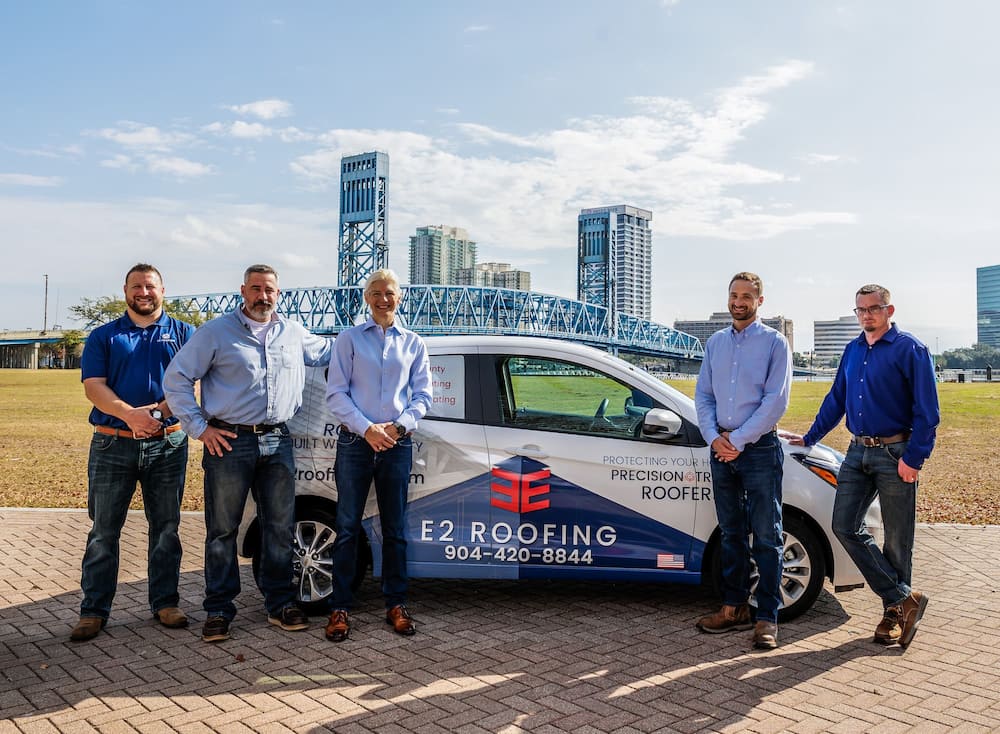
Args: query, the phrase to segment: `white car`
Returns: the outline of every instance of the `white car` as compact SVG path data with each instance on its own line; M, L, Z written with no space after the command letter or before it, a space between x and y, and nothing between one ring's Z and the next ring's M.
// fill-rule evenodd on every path
M708 447L700 435L693 400L644 371L605 352L565 341L535 337L452 336L426 338L433 376L433 407L415 433L408 513L408 571L412 577L461 578L553 578L682 583L720 582L719 535L714 505ZM860 586L864 580L829 528L841 455L826 446L799 448L783 443L786 453L783 490L785 544L781 620L793 619L811 607L828 576L838 591ZM325 370L314 369L307 380L303 407L290 424L297 461L295 553L299 601L310 611L321 612L331 591L331 553L337 504L334 470L337 424L325 406ZM363 518L369 544L359 556L356 583L360 583L370 564L377 577L381 566L380 530L373 490ZM239 545L241 554L258 561L259 534L251 505L244 520ZM879 533L882 519L876 502L865 521Z

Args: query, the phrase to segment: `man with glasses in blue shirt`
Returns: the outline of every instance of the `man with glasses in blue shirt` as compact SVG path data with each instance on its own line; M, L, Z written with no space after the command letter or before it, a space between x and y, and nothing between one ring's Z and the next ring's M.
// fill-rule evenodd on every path
M700 619L696 625L702 632L715 633L753 629L752 646L760 650L777 648L777 613L782 601L783 543L782 502L783 452L775 427L788 406L791 380L791 351L785 337L759 320L757 312L764 299L761 278L754 273L742 272L733 276L729 285L728 309L734 324L709 337L696 386L695 399L700 431L710 447L714 500L721 533L721 553L723 584L723 607L717 612ZM749 610L751 552L760 576L755 594L756 615ZM747 534L753 534L752 549Z
M277 271L262 263L247 268L240 291L243 299L242 307L210 321L197 330L169 367L163 379L168 401L187 432L203 443L206 536L205 547L206 596L203 605L207 615L201 638L208 643L229 639L231 622L236 614L235 597L241 592L236 540L248 493L255 499L260 527L260 563L258 581L270 623L290 632L308 628L308 618L296 603L296 591L293 582L293 531L295 519L295 469L291 433L286 425L302 404L306 365L326 365L329 360L331 340L310 333L303 325L276 314L279 294ZM195 398L195 383L200 380L201 406Z
M874 641L887 645L909 645L928 603L928 596L912 589L911 580L918 474L933 448L940 416L933 361L927 347L910 334L899 330L891 320L895 310L888 289L871 283L856 292L856 313L863 332L846 346L832 387L824 400L810 430L803 436L790 436L791 444L810 446L821 440L845 416L852 439L840 471L832 521L833 531L883 603L884 615L875 632ZM885 540L880 550L864 522L866 512L876 497L880 500Z
M335 474L338 496L333 553L333 591L330 598L330 616L324 635L333 642L345 641L350 631L349 617L362 517L370 488L374 482L382 536L382 589L385 600L386 620L397 634L408 636L415 634L415 625L405 605L407 589L405 519L412 462L412 433L430 407L432 399L432 383L428 353L420 336L402 326L395 314L402 295L398 279L392 270L380 269L368 276L363 295L372 315L365 323L341 332L334 345L328 373L327 404L339 424Z

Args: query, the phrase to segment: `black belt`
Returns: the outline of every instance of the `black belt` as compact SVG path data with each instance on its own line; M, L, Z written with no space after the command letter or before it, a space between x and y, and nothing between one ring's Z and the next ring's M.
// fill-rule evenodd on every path
M243 432L248 432L256 434L263 434L285 429L286 423L270 424L233 424L214 418L208 421L208 425L224 430L236 433Z
M911 437L911 431L904 431L893 435L881 437L855 435L851 438L853 443L867 447L881 447L906 441Z

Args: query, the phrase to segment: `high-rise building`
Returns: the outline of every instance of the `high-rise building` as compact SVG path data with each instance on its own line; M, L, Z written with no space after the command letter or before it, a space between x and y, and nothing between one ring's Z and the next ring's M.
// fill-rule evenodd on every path
M469 239L467 231L461 228L442 225L433 225L417 228L415 235L410 236L409 284L455 284L455 270L472 267L476 264L476 243Z
M628 205L582 209L578 217L578 300L608 307L614 312L628 314L649 320L651 312L651 267L652 235L650 224L653 212Z
M460 268L455 271L454 284L481 287L496 287L527 291L531 291L531 274L527 271L512 269L511 265L506 263L481 263L469 268Z
M814 359L818 363L837 357L841 357L845 347L852 340L858 337L861 331L857 317L853 315L841 317L837 320L827 321L814 321L814 346L813 351Z
M989 266L977 268L977 342L995 348L1000 348L1000 265Z
M727 312L715 312L706 320L675 320L673 328L696 337L704 345L712 334L732 324L732 316ZM766 325L782 333L788 341L790 347L794 352L794 325L792 320L779 315L775 317L761 317L761 321Z

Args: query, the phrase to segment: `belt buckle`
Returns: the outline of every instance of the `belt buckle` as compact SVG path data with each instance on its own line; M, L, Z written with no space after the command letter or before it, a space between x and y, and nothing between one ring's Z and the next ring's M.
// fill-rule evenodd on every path
M877 437L873 437L863 436L863 445L866 447L881 447L882 445L881 439Z

